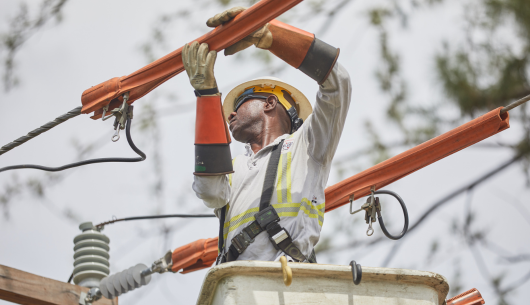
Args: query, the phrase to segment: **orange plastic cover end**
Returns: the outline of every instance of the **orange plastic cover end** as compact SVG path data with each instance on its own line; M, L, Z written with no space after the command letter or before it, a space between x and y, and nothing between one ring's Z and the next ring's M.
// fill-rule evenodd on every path
M446 304L449 305L478 305L485 304L485 302L480 293L476 288L467 291L447 300L446 299Z
M201 239L181 247L180 247L173 251L172 258L173 263L172 270L173 272L177 272L182 269L182 274L209 267L215 262L218 253L217 244L217 238L211 238L209 239Z
M227 124L226 124L222 108L221 97L219 96L203 96L197 98L195 138L195 144L228 144L232 141L229 136Z

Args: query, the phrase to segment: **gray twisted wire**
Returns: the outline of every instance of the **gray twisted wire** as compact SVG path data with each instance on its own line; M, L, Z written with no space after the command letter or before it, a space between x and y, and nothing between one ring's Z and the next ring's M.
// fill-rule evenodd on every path
M19 138L7 144L0 148L0 155L1 155L20 145L41 134L62 123L68 120L81 114L82 106L79 106L64 114L34 130L30 132L26 135Z

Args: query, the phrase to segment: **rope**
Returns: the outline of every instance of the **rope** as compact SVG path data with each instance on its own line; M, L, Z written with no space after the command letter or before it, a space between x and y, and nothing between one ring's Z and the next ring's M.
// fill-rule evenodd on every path
M41 134L72 118L77 116L81 114L82 106L79 106L64 114L34 130L30 132L25 136L23 136L3 146L0 150L0 155L1 155L20 145Z

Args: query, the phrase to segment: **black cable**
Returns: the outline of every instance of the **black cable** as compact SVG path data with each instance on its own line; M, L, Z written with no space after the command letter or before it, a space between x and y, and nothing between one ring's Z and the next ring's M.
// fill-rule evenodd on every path
M131 123L132 118L129 116L126 122L126 135L128 143L134 152L140 156L136 158L103 158L91 159L83 161L73 163L65 165L58 167L47 167L39 165L27 164L17 165L0 168L0 172L17 169L36 169L46 171L54 172L61 171L67 169L85 165L97 163L118 162L138 162L146 160L146 155L140 150L136 147L133 141L130 133ZM132 115L133 106L129 106L129 110Z
M213 218L217 216L214 214L167 214L165 215L141 216L133 217L129 217L117 219L115 219L105 222L96 225L96 227L100 227L117 222L123 221L140 220L149 219L170 218Z
M374 195L379 194L387 194L392 196L397 199L401 206L403 211L404 217L404 226L402 231L398 236L394 236L390 234L387 230L382 217L380 210L376 210L378 215L378 219L380 223L380 226L384 234L389 238L393 240L397 240L403 237L407 232L409 223L408 212L406 206L404 202L399 195L391 191L385 190L381 190L374 192Z
M213 218L217 216L214 214L167 214L165 215L143 216L132 217L128 217L119 219L115 219L105 222L96 225L95 227L102 227L105 225L110 224L121 221L125 221L138 220L148 219L169 218ZM70 283L73 278L73 271L67 282L68 283Z

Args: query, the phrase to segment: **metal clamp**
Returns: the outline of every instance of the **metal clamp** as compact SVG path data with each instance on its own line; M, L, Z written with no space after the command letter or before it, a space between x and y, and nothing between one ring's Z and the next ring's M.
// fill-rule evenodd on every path
M408 214L407 209L404 202L399 195L391 191L383 190L375 191L375 185L370 188L370 194L367 199L366 203L363 204L360 209L353 211L353 206L354 194L351 195L349 199L350 203L350 214L354 214L359 212L363 210L365 211L365 220L368 225L368 228L366 232L367 236L372 236L374 232L372 224L376 222L379 218L380 225L383 232L389 239L397 240L403 237L406 233L408 229ZM401 206L403 211L404 217L404 226L402 231L399 235L395 236L390 234L386 228L383 219L381 212L382 208L378 197L374 196L378 194L385 194L390 195L397 199Z
M170 271L172 266L172 252L170 249L163 257L159 259L152 263L151 267L145 269L141 272L141 276L144 277L152 274L156 272L157 273L164 273Z
M376 214L377 210L381 211L380 210L380 205L379 208L375 208L375 202L376 202L374 194L375 194L375 186L371 186L371 193L366 202L358 209L354 211L353 208L354 194L351 195L349 199L350 203L350 214L355 214L361 211L365 210L365 222L369 225L366 232L367 236L372 236L374 232L372 225L372 223L377 221Z
M92 305L92 303L98 300L102 297L102 294L99 288L95 287L89 290L88 293L82 292L80 293L80 297L79 302L78 300L79 305Z
M114 143L120 139L119 131L125 129L126 122L128 118L132 118L132 111L129 111L130 108L127 102L129 98L129 92L123 93L123 102L121 106L110 111L111 113L110 115L106 115L109 110L110 103L104 106L103 109L102 120L104 121L114 116L115 118L114 124L113 124L115 132L111 139Z
M127 102L129 98L129 92L126 92L123 97L123 101L122 106L118 108L111 111L116 118L115 117L114 125L114 129L116 130L115 134L111 138L113 142L117 142L120 138L119 133L121 129L122 131L125 127L126 122L129 115L129 105ZM130 115L132 119L132 112Z

